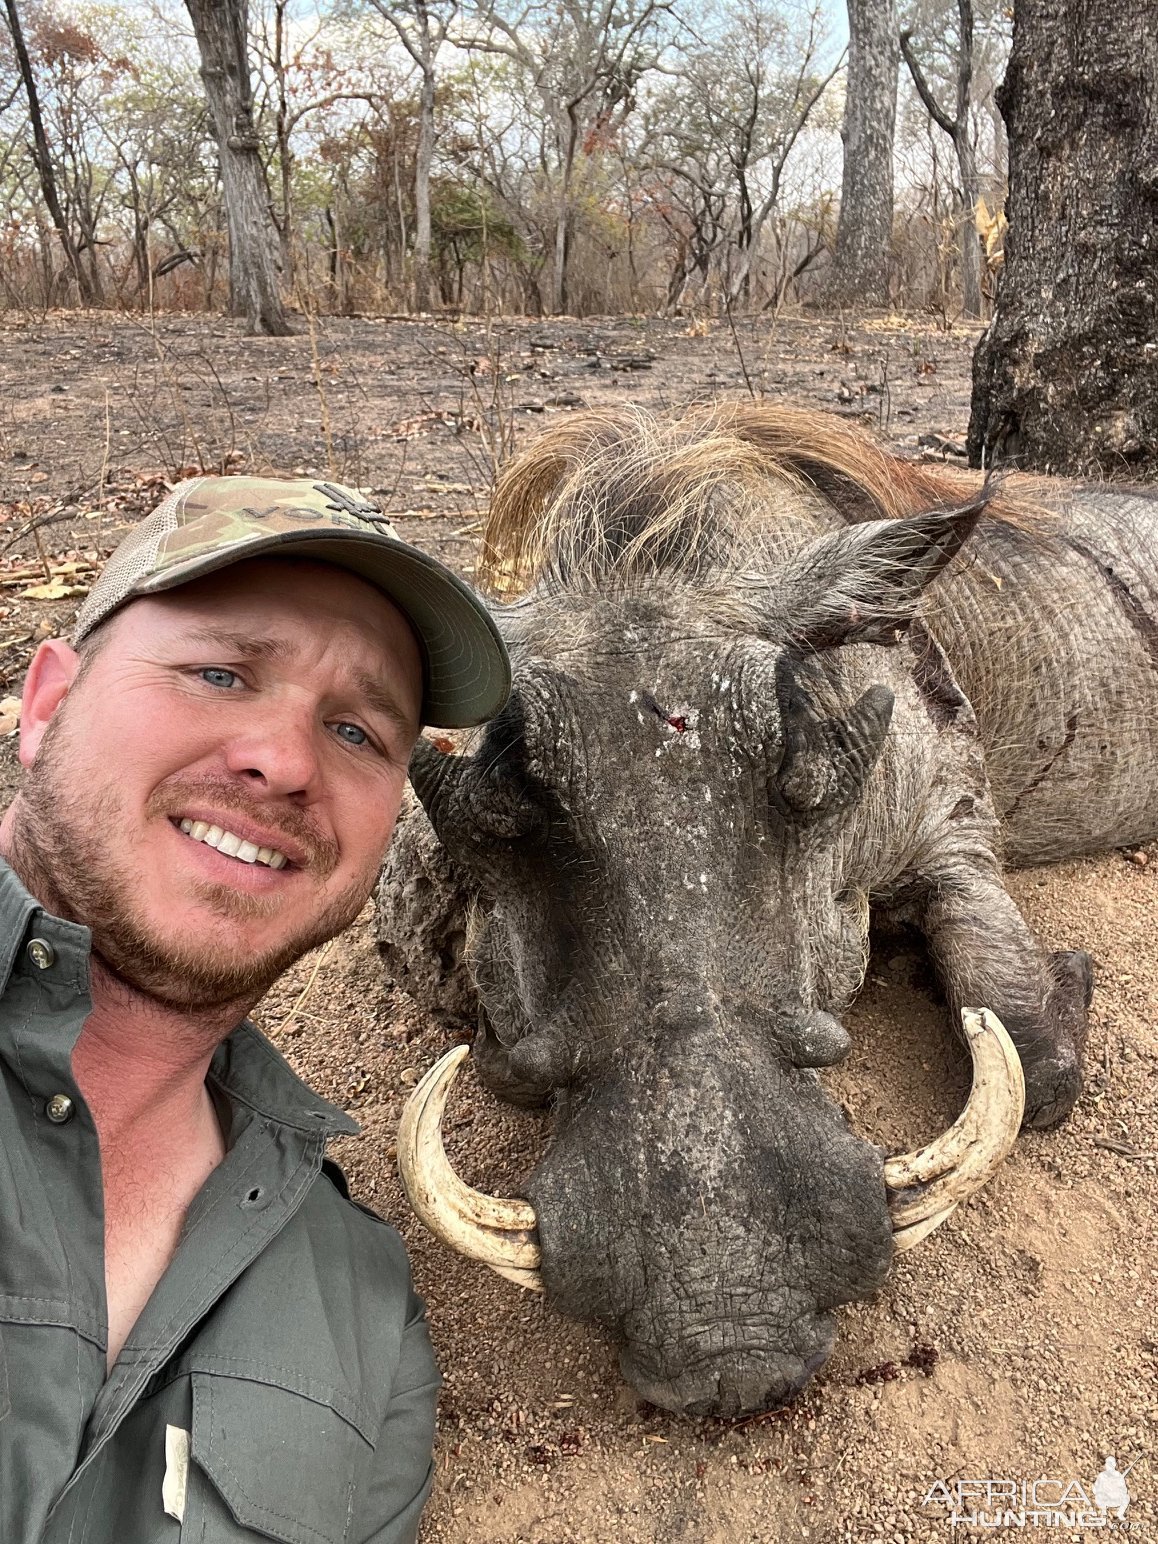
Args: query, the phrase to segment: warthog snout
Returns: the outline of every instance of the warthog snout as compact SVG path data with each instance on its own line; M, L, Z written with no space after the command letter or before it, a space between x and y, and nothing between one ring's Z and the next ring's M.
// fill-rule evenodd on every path
M833 1320L819 1318L800 1328L801 1349L792 1355L766 1349L757 1342L737 1345L720 1353L699 1354L695 1343L702 1337L693 1331L692 1345L684 1348L679 1366L665 1357L656 1364L626 1348L620 1355L621 1372L641 1396L659 1407L695 1417L733 1418L782 1406L791 1402L829 1358L837 1333ZM810 1356L805 1349L810 1340L818 1347ZM706 1338L714 1338L710 1328L705 1327ZM675 1367L675 1371L665 1371L665 1364Z

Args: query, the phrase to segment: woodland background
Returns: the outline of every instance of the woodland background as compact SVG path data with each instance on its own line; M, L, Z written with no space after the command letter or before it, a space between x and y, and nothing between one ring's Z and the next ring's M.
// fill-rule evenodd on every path
M988 313L999 255L1008 148L993 93L1008 60L1012 13L994 0L919 0L894 12L893 1L777 0L365 0L256 0L250 9L159 0L4 0L9 27L0 27L0 308L29 314L75 304L152 312L229 310L231 282L225 183L191 14L233 11L251 88L231 104L230 145L257 160L268 221L254 238L267 243L290 311L349 315L449 309L479 313L670 314L772 313L804 303L849 300L931 312L945 320ZM840 285L833 259L841 200L842 122L848 134L848 31L884 20L891 39L882 68L900 81L883 283ZM18 33L35 83L43 134L37 137L18 69ZM41 186L48 170L60 210L57 230ZM910 34L900 63L897 30Z

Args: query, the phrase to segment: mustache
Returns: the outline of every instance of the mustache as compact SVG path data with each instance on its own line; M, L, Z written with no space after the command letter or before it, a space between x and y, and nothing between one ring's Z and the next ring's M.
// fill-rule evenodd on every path
M305 854L308 867L325 879L337 866L340 854L336 842L321 832L306 813L290 804L277 804L248 797L235 783L211 779L172 778L165 781L155 789L147 804L146 814L174 818L191 802L203 802L223 811L227 811L247 817L272 834L287 837L287 844L299 849Z

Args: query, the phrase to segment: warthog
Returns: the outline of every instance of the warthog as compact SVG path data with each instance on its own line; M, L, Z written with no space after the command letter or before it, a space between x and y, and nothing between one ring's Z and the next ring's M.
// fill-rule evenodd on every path
M504 1099L552 1106L552 1143L517 1201L496 1202L462 1186L447 1167L436 1127L452 1069L423 1087L404 1132L412 1199L444 1235L512 1276L541 1283L557 1308L611 1330L627 1377L644 1397L670 1409L732 1416L789 1400L831 1352L835 1309L880 1285L899 1237L924 1233L1002 1156L1022 1116L1014 1055L1003 1062L988 1010L1005 1025L1023 1066L1027 1125L1059 1122L1078 1098L1092 974L1086 954L1044 952L1002 883L1002 864L1036 863L1153 837L1158 819L1158 499L1139 491L1015 480L988 503L975 482L895 460L837 420L751 404L663 424L636 410L593 413L546 432L501 477L488 531L492 567L527 586L495 610L514 659L515 691L505 712L459 755L422 741L410 769L420 803L398 834L380 887L381 943L391 974L431 1008L478 1023L473 1053L480 1079ZM936 1150L887 1166L824 1093L816 1069L839 1062L851 1044L839 1018L864 976L870 905L916 926L924 936L952 1013L997 1066L980 1065L977 1104Z

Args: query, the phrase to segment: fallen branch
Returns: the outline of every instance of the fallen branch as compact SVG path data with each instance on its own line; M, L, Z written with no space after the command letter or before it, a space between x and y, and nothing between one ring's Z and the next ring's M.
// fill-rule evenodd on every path
M1138 1161L1158 1158L1158 1151L1143 1151L1112 1137L1094 1136L1092 1140L1095 1147L1111 1152L1128 1159Z

